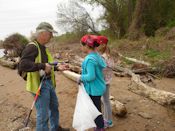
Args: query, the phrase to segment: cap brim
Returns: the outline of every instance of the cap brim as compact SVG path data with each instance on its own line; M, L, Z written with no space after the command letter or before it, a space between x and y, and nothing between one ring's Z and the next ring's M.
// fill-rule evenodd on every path
M35 31L38 32L47 31L53 33L59 33L57 31L49 29L39 29Z
M53 33L59 33L57 31L53 30L48 30Z

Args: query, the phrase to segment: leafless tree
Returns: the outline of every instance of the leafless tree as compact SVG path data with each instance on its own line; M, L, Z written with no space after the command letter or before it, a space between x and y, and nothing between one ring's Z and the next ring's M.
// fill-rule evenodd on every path
M67 32L71 32L75 31L77 33L88 33L86 32L90 31L94 33L98 34L93 20L92 18L85 8L82 6L76 1L70 1L69 4L62 4L58 5L57 18L57 25L60 26L58 27L63 29Z

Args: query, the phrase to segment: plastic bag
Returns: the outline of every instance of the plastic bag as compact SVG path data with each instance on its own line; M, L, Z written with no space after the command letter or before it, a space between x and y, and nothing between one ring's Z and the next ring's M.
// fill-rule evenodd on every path
M86 92L83 84L79 85L79 90L78 92L76 104L73 118L73 128L77 130L78 131L83 131L90 128L95 127L96 127L96 125L94 121L97 117L97 116L101 115L101 111L100 113L98 110L93 103L93 102L90 97Z

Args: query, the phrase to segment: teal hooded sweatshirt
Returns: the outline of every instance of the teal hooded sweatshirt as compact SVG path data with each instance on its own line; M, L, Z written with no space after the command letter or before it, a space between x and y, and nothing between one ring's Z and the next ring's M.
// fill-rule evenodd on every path
M103 70L106 66L106 64L102 57L96 52L92 52L87 55L82 63L82 73L81 78L80 78L84 85L86 91L89 95L96 96L102 96L104 93L106 89L105 81L104 79Z

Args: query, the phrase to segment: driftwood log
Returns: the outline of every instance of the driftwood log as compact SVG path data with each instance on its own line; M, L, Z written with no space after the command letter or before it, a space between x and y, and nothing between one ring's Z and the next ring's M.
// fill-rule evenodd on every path
M140 80L140 76L135 74L130 70L122 67L117 66L116 69L117 69L126 73L132 77L131 79L131 83L129 87L129 90L135 93L143 96L155 101L156 102L164 106L167 106L172 108L175 109L175 94L174 94L170 92L165 91L157 89L156 89L145 84Z
M154 74L160 72L157 68L150 67L146 68L140 69L135 69L131 71L136 74L149 73L153 73Z
M126 57L119 53L119 56L130 61L141 64L148 66L152 65L151 64L147 62L140 60L136 60L138 59Z
M132 75L132 81L130 87L129 85L129 90L137 94L144 96L153 100L162 105L171 107L171 108L175 109L175 94L174 94L170 92L165 91L157 89L154 88L147 85L142 82L141 81L139 75L134 75L136 74Z
M74 72L66 70L67 71L62 71L63 75L72 80L76 82L77 82L80 77L80 75Z
M0 65L13 69L15 69L17 65L17 63L12 61L6 60L4 58L0 58Z
M112 110L113 114L120 117L124 117L127 113L126 107L124 106L125 105L116 100L115 99L113 96L110 96L111 99L110 100L112 108ZM77 81L79 79L80 75L76 73L69 71L63 71L63 74L70 79L74 81Z

